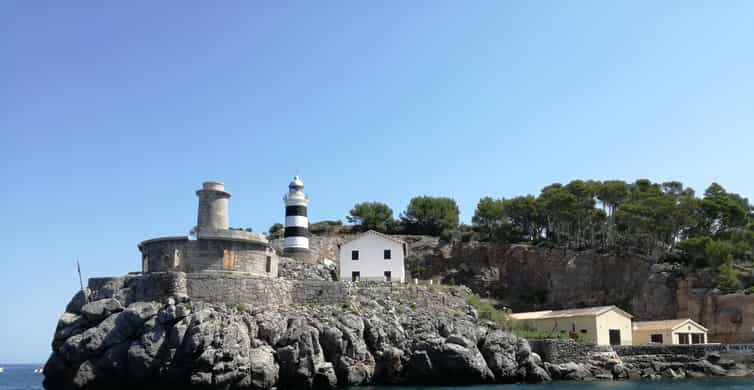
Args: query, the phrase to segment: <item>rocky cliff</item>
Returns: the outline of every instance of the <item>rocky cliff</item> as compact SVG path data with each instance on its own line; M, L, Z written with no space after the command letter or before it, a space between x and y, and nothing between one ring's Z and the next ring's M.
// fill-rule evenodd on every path
M464 287L421 289L374 285L357 289L348 302L340 305L296 305L275 309L256 308L253 303L222 305L193 301L188 297L171 297L164 302L127 300L132 292L104 289L79 293L67 307L57 326L52 344L52 354L44 369L46 389L209 388L236 389L268 389L276 387L298 389L329 389L338 386L406 383L445 384L501 383L550 380L536 354L532 354L527 341L497 329L495 324L482 322L463 298L470 292Z
M629 311L639 320L647 320L689 317L704 324L710 331L710 340L717 342L754 342L754 295L724 294L717 289L714 275L708 271L685 272L677 265L658 263L657 259L640 255L620 255L587 251L541 248L522 245L503 246L475 243L465 243L452 246L427 237L405 237L410 244L409 268L420 274L420 278L441 278L444 282L465 284L481 295L495 298L516 311L526 311L549 308L568 308L614 304Z
M420 236L401 236L409 245L407 268L414 276L423 279L440 279L445 283L466 285L480 295L497 299L503 304L517 311L566 308L615 304L631 312L639 320L662 319L688 317L700 322L710 329L710 340L718 342L754 342L754 295L724 294L717 289L714 276L708 271L684 272L678 266L660 263L655 258L639 255L621 255L559 249L541 248L523 245L498 245L474 242L451 245L432 237ZM311 246L319 252L321 258L337 259L337 248L348 236L313 237Z

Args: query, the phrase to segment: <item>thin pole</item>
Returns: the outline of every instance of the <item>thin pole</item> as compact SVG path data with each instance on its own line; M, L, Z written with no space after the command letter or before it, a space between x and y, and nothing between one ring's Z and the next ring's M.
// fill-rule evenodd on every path
M81 272L80 265L79 261L77 259L77 268L80 284L80 288L84 296L85 302L88 302L88 298L84 290L83 284L83 280Z

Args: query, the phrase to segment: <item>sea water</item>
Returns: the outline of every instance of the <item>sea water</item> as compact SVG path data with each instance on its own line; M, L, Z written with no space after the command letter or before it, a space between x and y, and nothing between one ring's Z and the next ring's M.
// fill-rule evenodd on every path
M0 364L0 367L4 367L4 372L0 373L0 390L10 390L43 389L42 383L43 379L43 375L39 373L35 373L34 370L42 365L4 365Z
M715 378L687 380L635 381L615 381L553 382L542 384L485 385L456 387L448 386L438 386L434 387L424 386L408 386L386 387L382 386L350 388L347 390L712 390L754 390L754 376L744 378Z
M382 386L360 387L351 388L348 390L715 390L754 390L754 377L745 378L714 378L698 380L648 381L631 382L627 381L558 382L532 385L527 384L513 385L487 385L458 387L442 386L435 387L423 386L396 386L386 387ZM0 373L0 390L38 390L43 389L42 385L43 375L33 372L39 365L0 365L5 368L5 372Z

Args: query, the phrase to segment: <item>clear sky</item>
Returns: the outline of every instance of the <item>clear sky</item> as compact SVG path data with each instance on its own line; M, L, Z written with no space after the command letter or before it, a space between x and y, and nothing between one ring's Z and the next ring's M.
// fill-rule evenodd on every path
M137 242L157 236L186 234L196 221L196 191L204 180L224 181L231 194L231 225L262 231L285 218L281 195L298 169L311 199L310 219L343 219L354 202L375 200L388 203L398 214L415 195L451 196L457 200L467 223L479 198L535 194L547 184L575 179L679 180L701 192L713 180L747 197L754 196L754 1L411 1L275 2L247 1L199 2L52 2L0 1L0 233L0 363L45 361L56 320L78 287L75 261L80 260L85 277L119 275L141 268Z

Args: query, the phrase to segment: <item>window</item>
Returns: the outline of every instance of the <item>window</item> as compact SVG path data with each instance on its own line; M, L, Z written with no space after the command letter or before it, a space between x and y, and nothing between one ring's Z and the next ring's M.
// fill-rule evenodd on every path
M703 334L697 333L692 333L691 336L691 343L694 344L702 344L703 342Z
M388 260L391 259L391 250L387 249L385 251L384 249L384 254L382 255L385 257L383 258Z
M586 334L588 333L587 329L580 329L580 333L582 334Z
M271 256L267 256L266 259L266 272L269 273L271 272Z
M687 333L678 333L679 343L680 344L689 344L689 334Z
M352 281L355 282L359 281L360 279L360 272L356 271L352 272Z
M359 252L358 250L354 250L351 252L351 256L352 260L359 260Z
M385 271L384 274L385 281L390 282L391 280L391 271Z
M661 334L652 334L650 337L650 341L653 343L657 343L662 344L663 342L663 335Z

